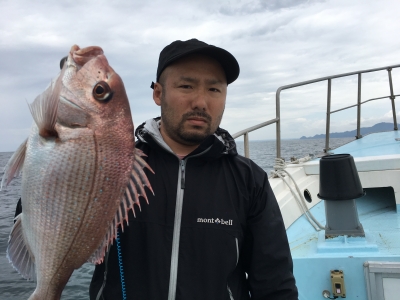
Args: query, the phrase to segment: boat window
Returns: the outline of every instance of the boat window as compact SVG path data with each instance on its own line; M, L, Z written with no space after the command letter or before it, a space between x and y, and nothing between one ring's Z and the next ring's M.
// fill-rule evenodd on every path
M364 264L364 272L367 288L368 300L396 300L398 299L400 279L400 263L391 261L365 261Z

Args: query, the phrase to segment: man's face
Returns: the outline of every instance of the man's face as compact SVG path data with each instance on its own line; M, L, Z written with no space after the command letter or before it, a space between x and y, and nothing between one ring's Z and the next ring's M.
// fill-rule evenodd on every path
M202 55L190 55L179 60L166 68L162 74L160 81L162 83L161 92L158 98L155 95L154 99L158 105L161 105L161 133L179 144L188 145L198 145L208 136L214 133L221 121L225 105L227 90L226 76L223 69L217 61L209 57Z

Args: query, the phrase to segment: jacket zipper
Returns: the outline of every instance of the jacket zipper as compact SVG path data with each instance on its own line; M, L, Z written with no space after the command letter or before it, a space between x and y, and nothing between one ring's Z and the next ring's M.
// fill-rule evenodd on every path
M181 160L181 189L185 189L185 164L186 166L185 160Z
M180 168L179 167L177 190L174 223L173 237L172 246L170 276L168 298L168 300L175 300L176 296L178 265L179 248L180 238L181 225L182 213L183 201L185 185L185 175L187 160L191 159L189 158L200 156L207 152L211 149L211 146L204 151L200 153L181 160L179 160Z
M181 223L183 200L184 193L185 175L185 170L186 160L180 160L180 168L178 176L178 180L176 200L176 204L174 222L173 238L172 247L171 259L170 276L169 289L168 296L168 300L175 300L176 294L177 277L179 248L180 234Z

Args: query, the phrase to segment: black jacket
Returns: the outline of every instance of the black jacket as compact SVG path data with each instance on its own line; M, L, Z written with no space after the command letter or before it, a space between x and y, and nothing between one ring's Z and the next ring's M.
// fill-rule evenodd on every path
M129 224L119 238L125 288L127 299L140 300L146 299L163 300L171 299L182 300L196 299L200 300L279 299L297 300L297 290L292 272L292 261L281 213L268 181L267 174L252 161L237 154L234 141L227 131L219 128L215 134L207 138L197 149L182 160L173 154L162 140L155 119L139 126L136 135L139 140L135 146L148 155L146 159L156 175L146 172L156 196L148 192L149 205L141 198L141 212L136 208L136 218L130 213ZM104 299L111 300L122 299L121 276L116 243L113 244L103 264L96 266L90 288L90 299Z

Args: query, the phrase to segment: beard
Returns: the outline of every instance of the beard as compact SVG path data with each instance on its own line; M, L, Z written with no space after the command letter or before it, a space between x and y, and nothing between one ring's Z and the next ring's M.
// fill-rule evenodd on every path
M211 127L211 123L212 119L210 115L204 112L200 111L195 111L186 113L182 116L180 121L176 124L176 117L169 109L162 106L161 119L162 125L167 134L174 140L183 144L188 145L196 145L200 144L203 140L213 133ZM189 129L185 129L185 122L192 117L200 117L206 120L207 124L206 127L197 126L193 126Z
M161 97L161 123L165 131L171 139L175 140L175 141L185 145L198 145L205 139L209 136L213 134L217 128L222 118L223 111L218 118L217 123L213 125L212 118L209 114L203 111L199 110L195 110L191 112L188 112L182 115L179 115L174 108L170 107L165 99L165 91ZM206 122L206 126L197 126L191 125L189 128L185 127L185 123L188 119L194 117L198 117L203 118ZM178 118L181 121L177 122Z

